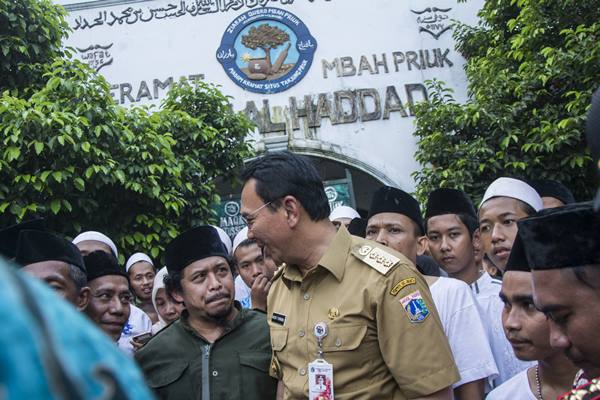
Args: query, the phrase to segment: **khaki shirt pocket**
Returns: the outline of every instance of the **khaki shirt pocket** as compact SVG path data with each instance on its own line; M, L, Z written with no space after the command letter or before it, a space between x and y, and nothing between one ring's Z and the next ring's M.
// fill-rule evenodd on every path
M288 328L278 327L272 327L271 325L270 329L271 343L272 351L277 352L282 351L286 347L288 336Z
M349 351L357 349L365 337L367 330L367 325L354 325L334 326L336 325L330 327L329 332L323 341L323 351L327 353L328 352Z

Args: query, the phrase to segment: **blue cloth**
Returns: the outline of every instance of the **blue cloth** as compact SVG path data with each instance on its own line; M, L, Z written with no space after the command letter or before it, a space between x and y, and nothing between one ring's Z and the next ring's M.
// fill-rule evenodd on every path
M243 309L252 309L251 295L239 301Z
M11 267L8 262L0 258L0 320L2 324L0 331L0 383L3 399L153 399L152 395L134 361L121 352L115 343L69 303L60 298L44 284Z

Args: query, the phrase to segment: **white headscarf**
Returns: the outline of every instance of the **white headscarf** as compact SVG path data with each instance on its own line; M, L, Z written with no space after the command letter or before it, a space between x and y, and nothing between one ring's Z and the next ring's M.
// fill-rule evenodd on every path
M167 268L165 266L159 270L155 276L154 280L154 284L152 292L152 302L155 309L157 313L159 321L153 325L152 330L153 334L157 332L163 328L167 325L163 319L158 311L156 301L156 297L159 289L165 289L164 279L168 274Z

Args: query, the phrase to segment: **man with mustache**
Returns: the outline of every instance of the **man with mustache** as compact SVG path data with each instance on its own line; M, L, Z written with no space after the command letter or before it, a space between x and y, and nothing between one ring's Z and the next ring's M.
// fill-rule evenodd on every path
M242 309L239 303L234 301L234 284L231 259L215 228L208 226L199 226L180 235L167 245L165 258L169 275L167 284L172 287L175 300L185 303L185 309L179 319L161 331L136 353L136 357L146 377L148 384L161 399L191 400L230 399L273 399L276 392L276 381L268 375L271 353L268 327L264 313L252 310Z
M533 366L522 371L490 393L487 400L526 400L555 399L570 388L577 370L560 349L552 348L550 341L550 331L549 322L544 314L534 307L532 275L525 253L525 249L528 245L535 246L535 243L523 242L518 231L507 263L500 296L504 304L504 308L502 312L502 320L505 333L519 359L527 361L537 361L537 365Z

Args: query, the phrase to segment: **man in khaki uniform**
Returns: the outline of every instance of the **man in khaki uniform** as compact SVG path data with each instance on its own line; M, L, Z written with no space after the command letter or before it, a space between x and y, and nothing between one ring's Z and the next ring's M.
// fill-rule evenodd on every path
M318 348L314 325L325 322L329 330L322 342L323 358L333 366L333 383L335 399L451 399L450 385L459 379L447 340L442 329L426 283L411 262L399 253L369 241L350 235L343 226L338 232L328 220L329 208L320 178L315 168L304 159L287 151L268 155L251 163L243 173L242 214L248 221L249 237L268 248L275 262L287 264L276 277L269 293L267 316L269 322L273 352L271 374L279 380L278 399L305 399L308 394L308 364L318 358Z

